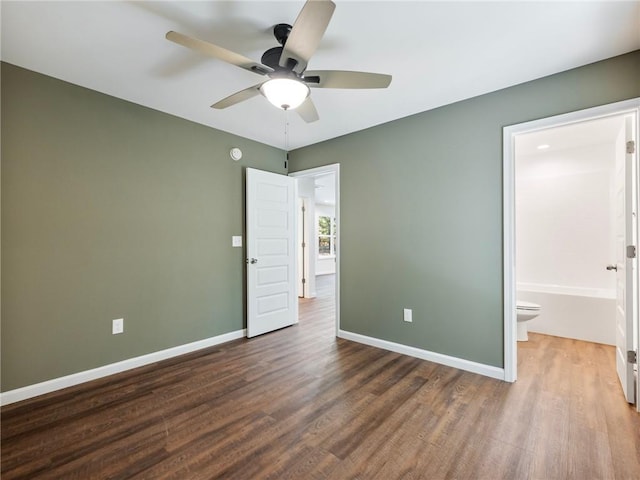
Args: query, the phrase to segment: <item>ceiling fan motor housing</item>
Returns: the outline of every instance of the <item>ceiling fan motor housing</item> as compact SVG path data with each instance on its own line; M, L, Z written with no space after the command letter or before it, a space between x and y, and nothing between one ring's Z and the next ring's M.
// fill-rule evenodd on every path
M293 68L297 65L297 61L293 59L287 59L287 65L283 66L279 65L283 50L292 28L292 26L288 24L278 24L274 26L273 32L276 39L281 46L272 48L263 53L261 59L261 63L270 67L277 72L283 72L292 73Z
M284 68L279 65L279 62L283 49L283 46L274 47L265 51L261 58L261 63L270 67L275 70L283 70Z
M270 76L280 76L284 73L288 76L293 76L297 77L300 76L293 72L293 68L297 65L297 61L293 59L289 58L286 66L280 66L279 62L282 54L283 48L282 46L278 47L274 47L264 52L261 58L261 63L270 67L274 70L275 75L271 74Z

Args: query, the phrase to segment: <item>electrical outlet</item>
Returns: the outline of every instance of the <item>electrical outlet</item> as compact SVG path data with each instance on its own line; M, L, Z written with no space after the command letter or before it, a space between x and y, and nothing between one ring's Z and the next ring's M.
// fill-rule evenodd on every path
M412 322L412 309L406 309L405 307L404 312L403 320L406 322Z
M242 247L242 236L232 236L232 247Z
M114 319L112 322L112 334L118 334L123 333L124 329L124 320L125 319L122 318L118 319Z

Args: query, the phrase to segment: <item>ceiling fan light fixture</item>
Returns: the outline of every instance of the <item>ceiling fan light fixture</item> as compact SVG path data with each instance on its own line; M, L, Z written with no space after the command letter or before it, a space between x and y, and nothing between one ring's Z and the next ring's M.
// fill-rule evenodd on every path
M301 105L309 95L310 91L309 87L301 81L289 78L274 78L264 83L260 88L261 93L266 97L269 102L278 108L285 110L294 109Z

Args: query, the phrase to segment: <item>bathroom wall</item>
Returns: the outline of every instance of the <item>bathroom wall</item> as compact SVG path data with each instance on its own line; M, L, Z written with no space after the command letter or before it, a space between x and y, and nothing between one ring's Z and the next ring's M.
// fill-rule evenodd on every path
M528 323L529 331L610 344L615 344L615 274L606 270L606 264L615 263L613 230L614 208L612 191L615 162L615 139L608 143L518 156L516 160L516 267L518 298L542 305L542 314Z
M614 143L605 145L589 146L545 154L517 156L516 169L516 224L517 246L516 258L518 282L604 289L615 289L614 275L605 270L605 266L614 261L614 245L611 231L613 208L611 190L614 165Z

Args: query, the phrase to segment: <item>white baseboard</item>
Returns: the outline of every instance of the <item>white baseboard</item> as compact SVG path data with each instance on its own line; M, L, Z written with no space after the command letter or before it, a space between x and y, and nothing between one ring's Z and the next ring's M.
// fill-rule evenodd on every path
M181 355L241 338L246 336L246 329L243 329L216 336L144 355L58 378L0 393L0 405L6 405L38 396L72 386L118 373Z
M344 339L414 357L478 374L501 380L505 380L504 369L446 355L405 345L392 342L342 330L338 330L337 336Z

